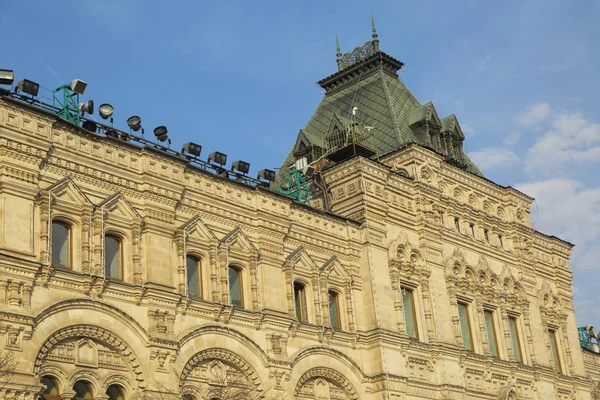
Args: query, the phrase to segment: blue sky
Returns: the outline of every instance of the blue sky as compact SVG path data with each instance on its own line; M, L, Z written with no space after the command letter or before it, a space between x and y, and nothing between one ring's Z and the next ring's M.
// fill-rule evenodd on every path
M600 292L597 278L600 273L600 130L599 68L600 2L539 0L490 2L458 0L453 2L423 0L417 1L194 1L112 0L42 1L0 0L0 34L3 39L1 68L15 69L17 79L28 78L51 88L79 77L89 83L85 98L115 105L115 123L124 128L127 116L139 114L148 133L157 125L167 125L175 149L190 140L203 145L203 154L218 150L228 154L230 160L243 159L251 162L251 174L263 168L277 168L323 96L315 82L335 71L335 36L338 32L343 51L348 51L370 39L370 12L375 15L382 49L407 64L402 79L422 103L433 100L439 115L456 114L467 136L467 151L489 178L500 184L513 186L538 199L531 215L537 229L577 244L572 259L578 325L600 325Z

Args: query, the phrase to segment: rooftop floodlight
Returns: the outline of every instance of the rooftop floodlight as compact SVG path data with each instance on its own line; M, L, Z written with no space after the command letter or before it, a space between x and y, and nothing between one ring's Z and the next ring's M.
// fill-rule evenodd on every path
M271 182L275 181L276 175L277 174L273 171L268 169L264 169L260 171L259 172L257 178L257 179L261 179L266 181Z
M114 112L114 109L112 105L106 103L99 105L99 114L101 118L106 120L112 116Z
M87 102L79 104L79 110L84 113L91 114L93 114L94 110L94 104L93 100L88 100Z
M87 85L87 83L81 80L77 79L76 79L72 81L71 86L71 90L75 93L81 95L83 95L86 89Z
M108 129L105 133L106 136L111 137L117 139L120 137L119 132L114 129Z
M84 129L88 131L93 132L95 133L97 129L97 125L94 121L88 120L87 120L83 122L82 127Z
M182 153L186 153L194 156L199 157L201 153L202 147L203 146L190 142L183 144L182 151Z
M250 167L250 163L240 160L239 160L232 163L232 170L236 170L243 174L247 174L249 171Z
M167 140L168 136L168 132L166 127L164 126L158 126L153 131L157 139L161 142L163 142Z
M12 70L8 70L0 69L0 84L7 85L12 85L14 81L14 71Z
M221 165L221 166L226 164L227 162L227 155L223 153L216 151L212 153L208 156L208 161Z
M132 116L127 119L127 124L131 130L136 131L136 132L140 130L141 126L141 118L138 116Z
M23 79L17 83L16 90L18 92L22 92L30 95L35 98L38 94L39 90L39 84L29 80L25 79Z

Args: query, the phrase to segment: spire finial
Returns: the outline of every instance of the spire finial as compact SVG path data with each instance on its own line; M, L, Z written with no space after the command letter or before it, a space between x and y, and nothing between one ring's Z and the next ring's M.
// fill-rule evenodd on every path
M375 51L379 51L379 41L374 20L373 14L371 12L372 31L372 35L373 41L372 41Z
M336 60L338 68L338 70L339 72L342 68L342 55L338 36L336 32Z

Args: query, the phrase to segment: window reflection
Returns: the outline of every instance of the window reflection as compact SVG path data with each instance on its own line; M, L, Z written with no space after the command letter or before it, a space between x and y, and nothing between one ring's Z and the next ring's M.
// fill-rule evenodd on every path
M70 228L67 224L60 221L52 221L52 265L66 267L70 267L70 238L71 240Z
M243 307L242 279L241 274L241 270L238 268L230 266L229 269L229 288L231 303L234 306L239 307Z
M105 235L105 275L108 277L119 280L123 280L122 273L122 256L121 241L119 237L112 235Z

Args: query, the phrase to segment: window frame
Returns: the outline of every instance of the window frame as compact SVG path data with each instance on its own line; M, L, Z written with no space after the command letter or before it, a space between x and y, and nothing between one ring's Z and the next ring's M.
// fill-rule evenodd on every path
M298 322L303 323L308 323L309 320L308 315L307 289L307 285L303 282L299 280L295 280L293 283L293 290L295 311L295 315ZM298 303L298 299L297 292L301 292L301 304L299 309ZM297 290L297 284L303 288L301 290ZM299 310L301 315L297 315Z
M230 305L236 308L245 308L244 289L243 282L244 284L243 272L243 268L235 264L229 264L227 269L228 273L228 289L229 299ZM231 293L232 293L231 288L231 283L230 270L232 269L237 271L237 275L239 283L239 298L241 304L237 305L238 304L233 304Z
M328 302L329 322L330 326L335 329L340 330L342 329L342 322L340 310L340 299L339 301L340 294L333 290L328 290L327 295L328 293ZM333 303L336 314L336 322L335 326L332 322L331 313L332 302L331 299L334 299Z
M401 284L400 289L403 306L404 324L406 334L411 338L416 340L420 340L419 329L419 322L417 318L417 311L415 301L415 296L416 288L403 284ZM410 307L410 314L412 317L414 336L409 333L407 327L407 323L406 319L407 313L407 309L404 297L404 293L410 293L411 304Z
M121 235L113 231L109 231L104 233L103 241L104 251L104 273L105 277L111 280L116 281L122 282L125 280L124 277L125 270L124 265L125 260L124 253L124 237ZM108 272L108 268L106 256L106 237L114 238L118 243L119 248L118 252L119 258L119 277L114 277L107 273Z
M204 290L202 271L203 273L203 257L199 256L194 253L188 253L185 258L186 278L186 286L187 294L192 297L202 299ZM190 281L188 265L188 259L194 260L195 268L197 272L198 293L193 295L190 291Z
M497 358L500 358L500 348L497 333L496 314L494 309L485 308L483 312L484 314L484 323L486 331L487 338L488 344L488 349L491 355ZM490 336L494 339L495 355L492 350L490 340ZM488 321L487 316L490 315L491 328L492 332L490 333L488 325Z
M514 361L525 364L525 360L522 342L521 338L521 334L519 322L520 320L519 315L512 314L508 314L508 321L510 337L510 341L513 355ZM517 358L516 351L519 354L519 357ZM515 352L515 344L516 346L516 350ZM514 327L514 333L513 330L513 325Z
M563 374L562 358L560 353L559 340L559 336L558 329L552 326L553 327L548 327L548 338L550 345L551 359L554 364L550 366L557 372Z
M460 233L461 232L460 227L460 217L454 216L454 226L456 230Z
M75 387L77 384L81 383L85 385L87 387L88 391L92 397L86 399L86 397L79 397L73 396L73 400L87 400L94 399L94 395L93 388L90 382L83 380L79 380L74 383L73 388L72 390L76 392Z
M460 298L457 302L457 309L459 320L459 324L461 331L461 336L463 345L467 350L475 352L475 346L474 342L472 325L471 320L471 303L468 301L460 300ZM464 307L466 316L466 327L468 331L469 335L469 340L470 348L465 345L465 341L464 332L462 328L461 319L460 308L461 304Z
M108 386L105 394L110 396L108 393L111 387L113 387L117 389L120 393L120 395L123 400L126 399L126 394L125 389L121 386L117 384L112 384ZM109 398L108 400L110 400L110 397Z
M475 238L476 237L476 233L475 224L473 223L469 223L469 232L471 236Z
M50 243L51 252L50 257L53 267L57 267L69 269L73 269L73 223L61 218L53 218L51 222L51 245ZM67 232L67 249L68 265L56 264L54 262L54 224L61 225L66 228Z

